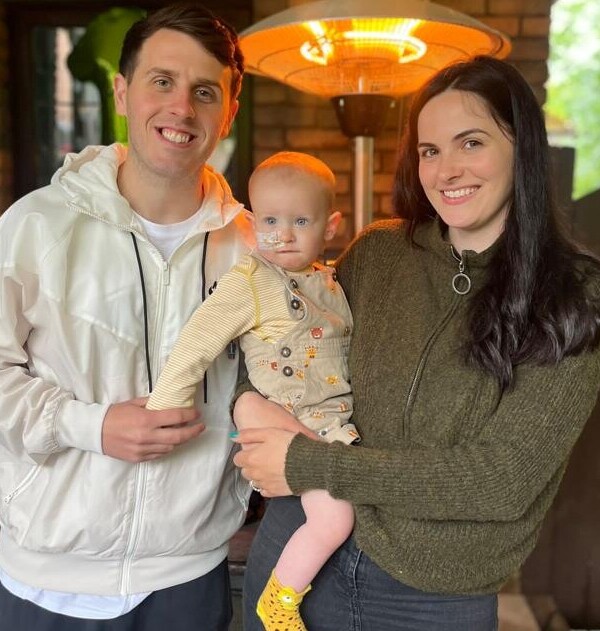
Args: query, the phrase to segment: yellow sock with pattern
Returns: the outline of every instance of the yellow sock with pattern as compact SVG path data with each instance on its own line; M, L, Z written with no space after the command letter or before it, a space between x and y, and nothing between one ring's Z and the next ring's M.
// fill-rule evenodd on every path
M292 587L282 586L273 571L258 601L257 608L257 613L267 631L307 631L299 612L299 607L305 594L311 589L310 584L302 593L297 593Z

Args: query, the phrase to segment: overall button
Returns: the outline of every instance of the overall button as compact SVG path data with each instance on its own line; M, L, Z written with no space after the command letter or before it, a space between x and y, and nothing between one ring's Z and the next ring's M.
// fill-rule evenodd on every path
M301 304L299 300L295 298L291 300L291 305L292 309L297 310L300 308Z
M332 276L333 281L337 282L337 273L335 272L333 272L331 278Z
M288 366L285 366L282 370L283 374L288 377L292 376L294 371L293 371L292 367Z
M295 279L291 279L290 282L291 287L295 289L298 289L298 284L296 280Z
M283 347L280 352L282 356L286 358L291 356L291 349L288 347Z

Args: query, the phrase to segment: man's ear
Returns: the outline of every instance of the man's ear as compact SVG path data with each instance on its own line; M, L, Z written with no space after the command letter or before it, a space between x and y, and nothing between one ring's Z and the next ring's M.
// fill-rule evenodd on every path
M325 230L324 237L326 241L333 239L337 231L339 225L342 219L342 215L340 211L335 211L329 216Z
M230 101L230 106L228 114L220 134L220 138L222 139L228 136L230 132L236 115L239 109L239 101L236 99Z
M121 73L117 73L113 80L113 87L115 107L117 114L125 116L127 115L126 104L127 84L127 80Z

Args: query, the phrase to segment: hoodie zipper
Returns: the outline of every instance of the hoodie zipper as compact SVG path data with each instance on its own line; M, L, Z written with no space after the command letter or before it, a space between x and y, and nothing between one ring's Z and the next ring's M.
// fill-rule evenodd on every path
M134 502L131 521L131 526L123 559L120 583L120 593L126 593L127 591L130 569L138 542L143 519L143 513L144 499L147 485L148 463L143 462L136 465L134 489ZM168 262L162 259L162 289L157 297L156 312L156 323L162 323L167 290L170 283L170 266ZM162 334L162 325L156 327L154 339L152 349L158 348ZM157 353L153 353L155 359L152 366L153 374L158 375L159 369L159 359Z
M36 465L29 471L17 487L11 492L3 498L3 502L7 505L16 497L29 487L35 478L41 470L41 465Z

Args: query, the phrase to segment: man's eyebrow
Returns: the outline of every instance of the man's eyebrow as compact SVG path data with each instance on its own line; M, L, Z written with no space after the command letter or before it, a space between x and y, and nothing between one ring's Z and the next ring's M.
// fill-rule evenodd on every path
M177 78L180 76L180 73L176 71L170 69L158 67L155 66L151 68L146 72L146 76L159 75L165 75L170 77ZM218 89L222 88L221 84L218 80L201 77L194 80L194 86L210 86Z
M147 70L146 75L161 74L162 74L174 77L178 76L179 73L176 72L172 70L170 70L166 68L156 67L152 67Z

